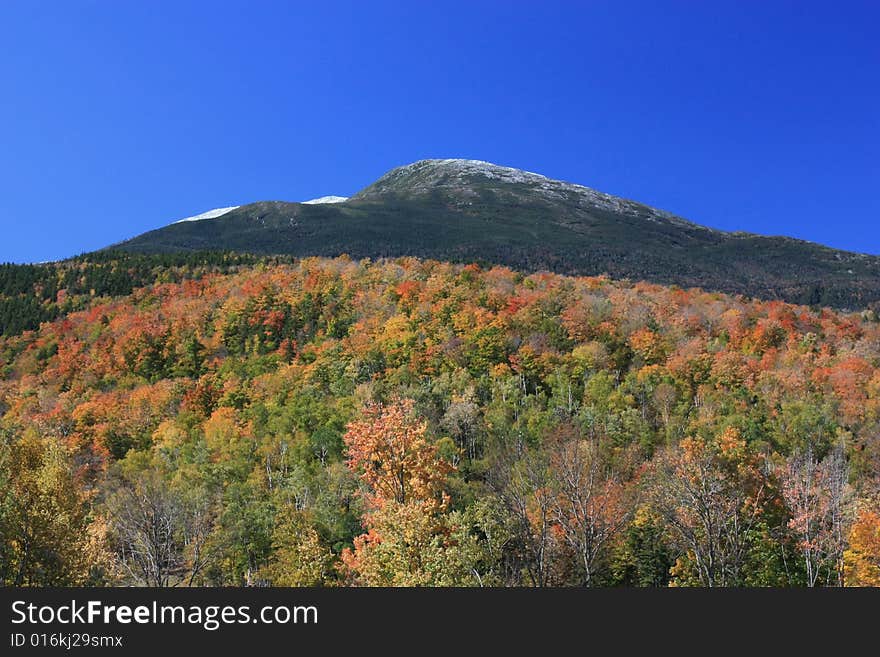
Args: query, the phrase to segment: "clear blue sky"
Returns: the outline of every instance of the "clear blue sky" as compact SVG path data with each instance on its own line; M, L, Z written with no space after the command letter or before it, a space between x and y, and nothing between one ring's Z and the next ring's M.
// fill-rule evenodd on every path
M795 236L849 249L880 254L880 3L737 1L479 2L329 2L69 0L60 1L0 0L0 261L42 261L91 250L210 208L267 199L300 200L328 194L350 195L392 167L427 157L469 157L528 169L648 203L714 227Z

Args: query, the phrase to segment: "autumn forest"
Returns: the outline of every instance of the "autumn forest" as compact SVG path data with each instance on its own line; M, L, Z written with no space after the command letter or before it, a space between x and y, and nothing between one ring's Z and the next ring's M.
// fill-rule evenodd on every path
M27 303L37 320L13 326L0 340L0 581L3 585L292 586L880 586L880 323L873 312L852 313L602 277L580 278L406 258L361 262L344 256L194 267L172 280L139 275L135 288L121 283L104 293L84 278L95 267L75 260ZM73 286L83 293L74 306L65 297Z

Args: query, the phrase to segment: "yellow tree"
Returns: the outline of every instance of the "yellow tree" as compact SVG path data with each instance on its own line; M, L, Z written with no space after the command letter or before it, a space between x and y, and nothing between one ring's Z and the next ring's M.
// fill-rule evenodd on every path
M876 510L865 508L860 512L849 533L849 548L843 553L845 586L865 586L876 587L880 586L880 514Z
M272 560L262 574L275 586L295 587L302 586L321 586L333 582L333 556L331 551L323 545L319 535L304 513L291 506L280 513L273 535L273 549Z
M82 585L88 581L92 565L98 565L95 535L90 533L85 500L76 483L63 447L56 442L43 439L27 431L21 439L3 443L0 438L0 584L16 586L49 586Z
M344 551L341 556L354 584L370 586L463 586L477 583L476 564L480 559L481 553L476 541L463 524L457 514L437 514L429 512L423 504L416 502L402 504L393 501L367 514L364 519L368 532L354 539L354 549Z

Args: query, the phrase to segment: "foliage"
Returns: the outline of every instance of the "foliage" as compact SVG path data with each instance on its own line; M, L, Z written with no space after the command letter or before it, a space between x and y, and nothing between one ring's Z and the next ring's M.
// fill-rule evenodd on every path
M6 292L14 296L55 279L59 293L91 271L128 267L134 288L115 296L62 293L57 318L0 340L0 559L3 581L38 585L96 583L175 585L442 585L507 586L826 585L874 583L873 516L880 487L880 324L858 315L654 285L400 258L373 262L339 258L257 263L226 256L172 260L157 268L141 257L107 254L10 277Z
M75 480L62 445L54 441L42 440L29 431L20 438L5 439L0 445L0 583L5 586L66 586L93 583L101 576L99 569L105 562L100 524L90 527L85 496Z
M850 531L849 543L851 547L843 554L844 562L846 586L880 586L880 514L873 510L866 508L859 514Z

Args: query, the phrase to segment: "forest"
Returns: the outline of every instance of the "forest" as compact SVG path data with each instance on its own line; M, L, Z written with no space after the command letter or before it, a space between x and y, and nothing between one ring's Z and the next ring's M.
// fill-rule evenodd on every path
M748 587L880 586L880 323L872 311L853 313L598 276L580 277L415 259L306 258L233 261L219 254L182 256L161 266L107 255L105 261L0 271L4 295L32 313L0 335L0 584L20 586L501 586Z
M180 281L185 278L197 278L209 272L226 273L254 264L258 259L251 255L226 252L201 251L193 253L160 254L148 256L109 250L82 255L62 261L37 264L0 263L0 335L17 335L23 331L37 329L41 323L86 307L96 297L128 295L136 288L159 281L166 282ZM291 259L281 256L276 258L261 258L262 262L285 262Z

